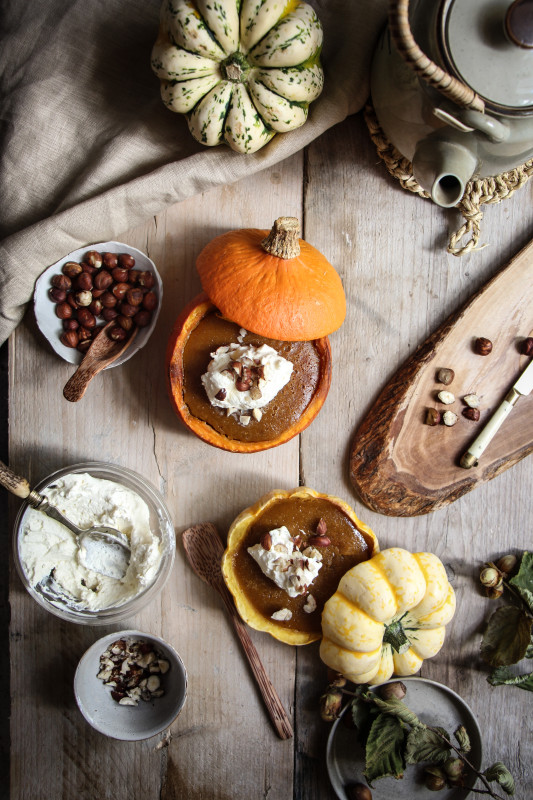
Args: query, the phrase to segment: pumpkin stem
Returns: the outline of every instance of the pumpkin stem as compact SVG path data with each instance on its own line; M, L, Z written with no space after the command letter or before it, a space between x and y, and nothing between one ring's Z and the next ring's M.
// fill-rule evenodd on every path
M300 224L298 219L294 217L280 217L275 221L269 234L261 243L265 251L271 255L285 259L291 259L297 257L300 253L300 246L299 242L300 232Z
M406 651L410 646L410 642L402 626L400 619L394 621L385 628L385 632L383 638L383 642L390 644L395 651L400 654Z
M245 82L247 76L250 70L250 66L243 54L237 51L222 62L221 67L222 74L226 79L236 83Z

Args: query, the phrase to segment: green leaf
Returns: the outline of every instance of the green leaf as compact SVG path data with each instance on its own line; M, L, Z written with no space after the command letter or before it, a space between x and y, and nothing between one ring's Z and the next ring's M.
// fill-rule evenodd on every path
M419 719L401 700L394 698L385 701L374 693L369 692L364 696L371 700L381 712L395 717L407 724L414 727L427 727Z
M518 574L509 581L509 584L517 590L524 601L533 615L533 553L525 552L522 557Z
M471 745L469 736L463 724L453 733L459 745L460 750L465 754L469 753L471 749Z
M497 762L483 772L488 781L497 781L498 783L508 795L514 795L515 791L515 786L513 777L505 765L501 762Z
M424 761L430 761L435 764L445 763L450 754L450 748L437 734L434 730L427 728L416 727L411 729L407 737L405 753L405 758L406 764L415 764ZM439 728L438 730L447 737L447 732Z
M508 667L499 667L493 671L487 680L492 686L507 685L513 685L528 691L533 691L533 673L515 676Z
M521 609L514 606L501 606L491 616L484 634L481 646L481 655L491 666L495 667L517 663L524 657L531 642L531 618Z
M528 647L526 651L525 657L529 659L533 658L533 643L531 643Z
M405 730L400 720L387 714L379 714L373 722L366 744L366 753L365 776L369 784L374 780L385 777L402 778L404 769L403 749L405 736Z

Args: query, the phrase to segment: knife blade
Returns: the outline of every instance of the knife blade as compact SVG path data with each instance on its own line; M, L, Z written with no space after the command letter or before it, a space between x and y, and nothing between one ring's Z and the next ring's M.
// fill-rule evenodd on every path
M479 459L520 397L529 395L533 389L533 358L520 376L510 389L502 402L494 412L478 436L463 455L460 461L460 466L466 469L477 466Z

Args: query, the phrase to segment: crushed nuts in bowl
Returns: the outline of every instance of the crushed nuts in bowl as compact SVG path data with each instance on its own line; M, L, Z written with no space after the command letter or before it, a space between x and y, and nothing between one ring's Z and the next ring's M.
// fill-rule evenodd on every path
M187 690L187 673L181 658L172 646L159 637L134 630L127 630L109 634L95 642L81 658L74 679L74 691L78 708L88 723L99 732L112 738L127 741L135 741L149 738L162 732L171 725L181 711L185 702Z

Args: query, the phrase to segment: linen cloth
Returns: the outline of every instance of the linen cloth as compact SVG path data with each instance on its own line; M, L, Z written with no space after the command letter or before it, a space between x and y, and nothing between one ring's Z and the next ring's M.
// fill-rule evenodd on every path
M311 0L325 29L322 59L326 83L322 95L311 105L307 123L295 131L278 135L256 154L239 155L223 144L211 149L197 143L189 132L185 118L166 109L160 99L159 82L150 67L150 53L158 31L160 0L3 0L0 21L0 201L0 343L4 342L21 319L40 273L70 251L98 241L110 240L175 203L221 184L230 184L251 173L265 169L297 152L333 125L361 109L368 97L370 64L377 37L386 20L387 0Z

